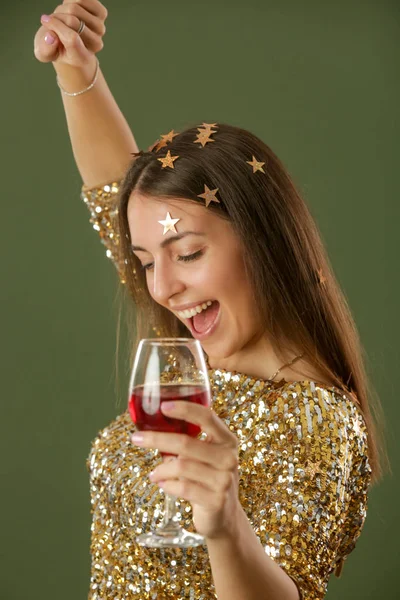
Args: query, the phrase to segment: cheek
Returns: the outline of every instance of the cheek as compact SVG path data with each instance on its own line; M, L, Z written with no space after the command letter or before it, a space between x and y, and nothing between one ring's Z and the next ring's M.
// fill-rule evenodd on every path
M214 282L216 291L218 291L221 301L235 314L235 318L247 328L255 322L257 322L257 307L253 287L249 279L241 256L236 257L236 263L233 259L231 264L225 269L217 274L218 275Z
M226 295L230 295L233 302L238 297L242 298L247 295L247 296L252 297L251 288L246 273L244 264L241 255L232 252L230 255L230 259L222 261L212 269L212 279L215 285L224 291Z

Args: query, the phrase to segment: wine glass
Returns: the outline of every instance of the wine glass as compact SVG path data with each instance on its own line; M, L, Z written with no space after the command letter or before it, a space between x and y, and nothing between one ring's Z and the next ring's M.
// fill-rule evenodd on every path
M169 417L162 413L160 406L162 401L184 400L206 406L211 406L210 385L204 355L199 341L191 338L160 338L156 339L141 339L135 358L130 381L128 407L131 418L138 430L147 430L178 433L183 433L196 438L202 431L199 426L180 419ZM201 535L187 531L178 524L176 517L176 497L165 494L164 522L155 530L136 537L136 541L142 546L151 547L178 547L183 548L205 544L205 538ZM175 456L162 451L163 460L175 460Z

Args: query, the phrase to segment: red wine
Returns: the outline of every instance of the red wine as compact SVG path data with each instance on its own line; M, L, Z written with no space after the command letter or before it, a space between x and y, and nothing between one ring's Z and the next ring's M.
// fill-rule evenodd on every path
M195 384L169 384L157 386L158 385L138 386L133 389L128 406L130 415L138 430L147 430L177 433L183 433L196 438L202 429L197 425L183 420L170 417L161 412L160 405L163 401L183 400L199 404L205 406L209 406L209 395L205 387Z

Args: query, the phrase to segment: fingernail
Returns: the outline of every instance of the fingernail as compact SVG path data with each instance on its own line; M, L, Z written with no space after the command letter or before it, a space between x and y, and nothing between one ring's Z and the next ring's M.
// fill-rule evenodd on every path
M164 410L171 410L175 407L175 403L173 401L169 401L167 402L163 402L161 405L161 406L163 409Z
M132 433L131 439L133 443L138 443L142 442L144 438L142 434L140 433L134 433L133 435Z
M45 39L44 37L46 43L49 45L53 44L55 42L55 38L49 32L47 35L46 33Z
M50 20L50 16L44 14L41 16L41 20L45 22L49 22Z

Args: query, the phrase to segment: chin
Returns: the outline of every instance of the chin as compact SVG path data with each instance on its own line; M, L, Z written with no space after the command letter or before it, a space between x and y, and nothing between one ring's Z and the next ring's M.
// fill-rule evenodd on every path
M223 341L219 342L215 341L215 342L204 340L201 345L205 353L215 361L217 362L221 360L222 361L228 359L240 351L240 347L236 344L231 343L229 344Z

